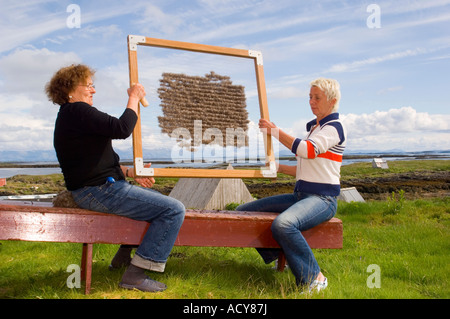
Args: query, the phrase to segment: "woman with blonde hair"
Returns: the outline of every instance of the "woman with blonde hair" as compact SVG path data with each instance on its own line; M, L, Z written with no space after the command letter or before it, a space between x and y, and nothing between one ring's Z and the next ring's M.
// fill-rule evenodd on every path
M296 177L296 183L293 193L272 196L244 204L239 206L237 210L275 212L280 214L273 222L271 228L274 239L278 242L285 255L290 268L295 276L297 285L307 285L310 291L319 291L327 287L328 281L321 271L312 251L301 232L311 228L330 219L335 215L337 207L337 197L340 192L340 169L346 141L346 134L337 112L339 106L340 94L339 84L336 80L320 78L311 82L309 103L312 112L317 118L307 123L307 135L302 139L291 136L280 129L274 124L264 119L260 120L259 125L260 129L268 134L273 136L294 153L297 159L297 166L279 165L278 172L288 174ZM268 264L278 258L279 250L275 249L258 249L264 261Z

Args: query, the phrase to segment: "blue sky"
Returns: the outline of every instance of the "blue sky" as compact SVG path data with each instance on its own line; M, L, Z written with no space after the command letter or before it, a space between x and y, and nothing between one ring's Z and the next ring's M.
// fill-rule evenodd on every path
M97 70L95 81L97 93L94 97L94 107L119 117L126 105L128 80L127 35L131 34L166 39L262 51L270 119L287 132L302 138L305 131L305 123L313 118L308 102L309 82L318 77L334 78L340 82L342 95L339 111L348 131L348 150L386 150L421 151L450 149L449 75L450 67L450 0L404 1L200 0L105 1L0 0L0 150L7 151L52 150L53 127L58 107L50 103L43 92L44 85L58 68L73 63L85 63ZM230 76L234 84L245 85L252 124L259 116L252 108L256 99L253 67L239 59L186 53L181 51L139 47L138 52L140 80L146 88L151 106L142 110L143 144L146 149L166 147L168 138L161 137L155 118L160 115L156 90L161 72L175 72L201 76L210 71ZM130 139L114 142L117 149L127 150L132 146ZM70 4L76 4L80 10L80 26L76 25Z

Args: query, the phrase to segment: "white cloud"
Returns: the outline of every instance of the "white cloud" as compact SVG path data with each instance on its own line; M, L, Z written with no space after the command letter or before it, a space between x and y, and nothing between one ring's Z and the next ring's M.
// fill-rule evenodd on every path
M30 46L24 48L20 48L7 55L0 58L0 74L3 84L0 88L0 94L9 94L26 93L35 97L37 93L43 92L45 85L50 79L53 74L61 67L73 63L80 63L81 59L74 52L53 52L45 48L39 49Z
M31 41L66 27L65 15L65 11L61 10L61 14L50 13L44 8L51 2L56 6L56 1L20 1L20 3L16 1L2 1L0 15L0 37L2 40L0 43L0 52L4 52L25 44Z
M400 13L400 14L426 10L429 9L439 8L445 6L450 5L450 0L429 0L427 1L413 1L415 2L409 1L406 6L405 3L401 1L391 2L393 1L387 1L382 3L383 11L389 14L396 14Z
M31 46L15 50L7 55L0 58L0 77L1 81L0 88L0 150L45 150L52 149L53 126L58 107L49 102L44 92L45 85L57 69L66 64L81 61L75 53L52 52L47 49L37 49Z
M285 87L279 87L268 89L268 94L271 98L282 99L299 98L308 96L309 93L310 92L298 86L287 86Z
M218 14L221 16L228 16L233 14L237 14L243 11L254 8L254 6L258 6L263 5L262 0L245 0L247 1L241 0L198 0L199 4L206 10L211 14Z
M381 151L396 150L400 150L408 152L417 152L435 150L450 150L450 133L436 133L422 134L418 133L398 134L384 134L365 136L354 136L350 135L347 142L347 150L350 151L354 150L363 151L376 150Z
M53 108L51 104L48 108L50 109L47 115L37 114L37 109L41 109L42 104L32 99L24 94L10 95L0 94L0 151L18 150L22 151L41 150L47 150L52 149L54 122L56 116L57 108Z
M450 114L431 114L424 112L417 112L413 107L403 107L381 112L377 111L369 114L339 114L343 122L347 132L347 151L364 150L382 150L401 149L405 151L443 150L450 149ZM288 134L296 137L303 138L306 136L306 124L312 118L306 119L299 118L291 127L280 127Z
M220 26L207 32L202 32L191 38L191 41L200 42L210 41L212 39L243 36L266 32L271 32L277 30L281 30L300 25L315 19L314 17L298 17L290 19L281 20L273 17L266 18L249 20L242 22Z
M424 112L417 112L413 107L403 107L398 109L391 109L387 111L379 111L369 114L342 114L341 117L347 129L348 137L348 147L352 149L402 149L406 151L411 151L437 149L450 149L450 114L431 114Z
M341 63L331 66L328 70L324 71L327 73L330 72L332 73L339 72L349 72L357 70L369 65L377 64L382 63L388 61L395 60L408 57L415 56L422 54L425 54L429 52L427 49L417 48L412 50L410 49L404 51L391 53L382 56L374 57L356 61L345 63Z
M4 114L2 111L2 116L0 122L0 151L4 151L17 150L21 151L44 150L48 150L53 148L52 144L53 138L53 124L45 120L39 119L27 114Z
M161 8L152 4L148 3L142 11L142 15L137 23L140 27L141 32L148 34L155 30L164 34L169 35L175 33L182 24L183 23L182 19L178 16L173 14L168 14L164 12Z
M417 112L413 107L404 107L397 109L391 109L387 111L379 111L369 114L342 114L343 121L347 127L349 133L357 135L377 135L381 133L403 133L416 132L433 131L435 132L446 131L450 134L450 115L446 114L429 114L425 112Z
M379 90L377 93L377 94L381 95L393 92L395 92L403 90L405 88L402 86L394 86L396 87L391 87Z

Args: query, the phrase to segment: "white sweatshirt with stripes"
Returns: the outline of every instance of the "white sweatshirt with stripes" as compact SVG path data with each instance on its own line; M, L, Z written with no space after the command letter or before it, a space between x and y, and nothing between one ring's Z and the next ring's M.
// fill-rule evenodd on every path
M340 192L340 170L342 163L343 154L346 143L346 130L339 118L339 113L332 113L320 121L318 126L313 129L317 120L313 120L307 123L307 136L303 139L295 139L291 148L297 159L296 181L295 191L328 196L338 196Z

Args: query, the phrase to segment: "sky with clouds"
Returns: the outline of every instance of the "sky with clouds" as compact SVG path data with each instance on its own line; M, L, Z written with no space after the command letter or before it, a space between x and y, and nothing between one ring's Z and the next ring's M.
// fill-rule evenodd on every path
M122 1L0 0L0 136L0 151L52 150L53 129L58 107L49 102L43 88L57 69L73 63L85 63L96 69L94 106L114 116L120 116L127 101L128 74L127 35L132 34L156 38L262 51L270 119L290 134L302 137L305 133L305 124L313 118L308 102L309 82L318 77L334 78L340 82L342 96L339 112L348 130L348 151L381 150L425 151L450 149L449 75L450 67L450 0L409 1L251 0L178 0ZM250 118L253 124L259 117L254 69L250 60L164 49L139 47L138 52L140 82L146 87L150 107L141 110L142 118L143 146L147 149L164 147L169 139L161 136L156 117L161 115L157 90L162 71L202 76L211 71L231 77L233 84L245 86ZM131 138L115 142L115 148L127 150L131 147Z

